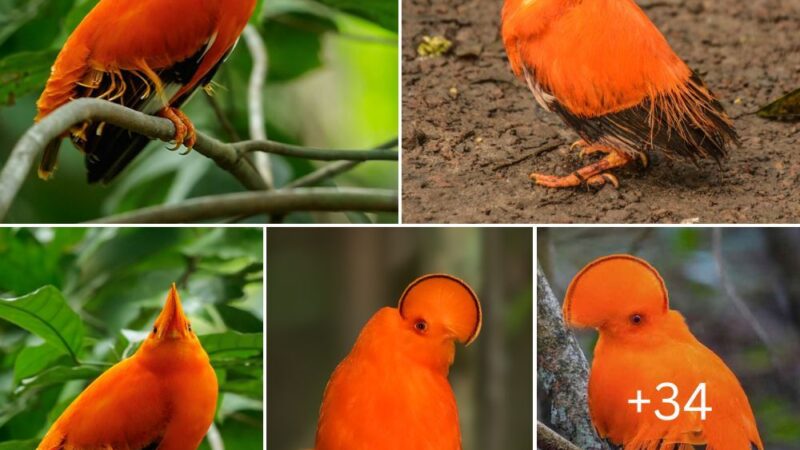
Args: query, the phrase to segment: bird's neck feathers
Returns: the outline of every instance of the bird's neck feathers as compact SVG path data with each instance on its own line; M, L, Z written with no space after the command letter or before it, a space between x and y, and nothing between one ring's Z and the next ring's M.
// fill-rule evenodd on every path
M414 331L413 325L402 318L396 308L385 307L378 311L363 328L348 358L353 362L375 362L379 366L391 371L400 370L410 367L422 368L426 370L431 370L446 377L453 362L455 353L455 345L452 339L438 337L434 335L421 335Z
M204 366L209 363L209 358L207 354L196 337L190 338L168 339L159 341L149 338L144 342L133 357L139 362L155 372L165 372L174 371L176 367L190 368Z

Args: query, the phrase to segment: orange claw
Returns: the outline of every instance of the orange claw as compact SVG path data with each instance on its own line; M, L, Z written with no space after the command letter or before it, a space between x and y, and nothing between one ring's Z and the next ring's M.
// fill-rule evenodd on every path
M175 146L169 149L176 150L183 144L188 150L184 154L188 154L196 143L196 130L191 120L179 109L170 107L165 107L158 115L171 121L175 127L176 133L173 139Z
M553 188L575 187L584 184L591 187L597 188L609 182L616 187L620 186L616 176L605 172L611 169L624 166L633 161L634 157L620 151L606 147L591 146L592 152L599 152L608 153L602 160L586 166L564 177L534 173L530 174L530 179L538 185Z

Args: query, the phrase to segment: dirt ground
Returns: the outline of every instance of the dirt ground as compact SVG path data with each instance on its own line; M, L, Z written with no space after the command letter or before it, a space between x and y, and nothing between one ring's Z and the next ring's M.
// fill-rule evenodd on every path
M619 190L607 186L595 193L584 189L552 190L534 186L527 178L531 171L564 175L581 166L576 151L569 151L569 144L578 138L554 115L539 108L528 89L511 74L499 35L500 0L403 0L403 218L405 222L468 223L769 223L800 222L800 124L769 122L748 114L800 85L800 0L637 0L665 35L677 53L707 81L735 121L743 143L720 168L712 161L696 166L652 154L649 169L627 169L617 172L622 184ZM425 36L443 35L454 43L452 49L441 57L419 58L415 50Z

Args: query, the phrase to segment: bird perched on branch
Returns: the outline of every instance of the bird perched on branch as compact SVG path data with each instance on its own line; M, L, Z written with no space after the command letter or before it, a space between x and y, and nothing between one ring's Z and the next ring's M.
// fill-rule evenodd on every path
M134 355L114 365L88 386L57 419L36 450L97 450L101 449L158 450L191 450L197 448L211 425L216 408L218 383L208 356L202 347L183 311L177 290L173 284L162 311L158 317L151 332Z
M696 339L678 311L669 309L668 293L663 280L655 269L645 261L628 255L611 255L590 263L575 276L568 289L563 307L564 320L571 326L597 328L599 332L590 374L588 398L592 421L600 436L627 450L688 450L704 444L708 450L751 450L751 445L764 449L748 399L735 375L715 353Z
M719 102L700 78L674 52L664 37L633 0L506 0L502 13L502 37L512 69L527 85L540 105L547 110L555 113L582 138L572 146L581 148L580 157L599 153L605 155L603 159L562 177L534 173L529 176L537 184L554 188L578 186L584 184L598 187L608 182L618 186L618 179L608 171L638 160L647 166L647 151L656 150L671 158L682 157L694 162L710 157L719 162L727 155L729 146L739 140L732 123Z
M100 0L68 38L55 63L45 89L38 101L37 122L72 99L87 97L105 99L148 114L156 114L172 121L176 130L174 141L177 148L184 144L190 150L195 142L194 125L179 109L199 86L207 87L223 61L232 49L254 10L256 0ZM102 122L86 121L70 130L68 135L85 156L89 182L109 182L137 156L150 140L146 137ZM60 138L47 146L39 168L39 176L47 180L56 168Z
M456 401L447 377L454 358L456 341L468 346L478 336L482 321L480 304L473 290L462 281L448 275L435 274L422 277L410 284L401 297L397 308L383 307L364 326L351 352L336 368L325 390L317 429L315 450L461 450L461 442Z

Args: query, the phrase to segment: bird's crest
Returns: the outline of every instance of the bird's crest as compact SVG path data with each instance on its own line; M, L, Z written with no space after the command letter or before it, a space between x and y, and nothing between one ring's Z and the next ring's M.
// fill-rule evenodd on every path
M612 318L637 313L647 313L662 314L667 312L669 308L668 292L663 280L655 268L645 261L630 255L610 255L593 261L583 268L573 279L568 288L563 308L564 320L573 326L598 328Z
M399 300L398 311L403 318L425 315L440 321L455 334L458 340L467 346L477 338L482 324L482 313L480 303L476 294L464 281L450 275L442 274L430 274L418 278L407 287Z

